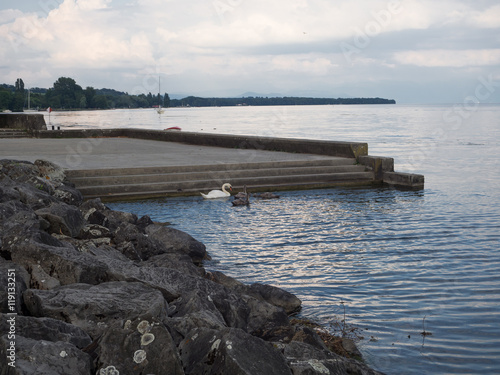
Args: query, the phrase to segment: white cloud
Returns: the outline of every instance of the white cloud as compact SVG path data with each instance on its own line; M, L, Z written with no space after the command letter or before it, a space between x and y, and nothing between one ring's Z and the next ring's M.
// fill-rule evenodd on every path
M399 63L403 64L414 65L425 67L458 67L481 66L491 66L500 65L500 49L480 50L449 50L437 49L435 50L407 51L403 52L399 52L394 55L395 60Z
M9 9L0 10L0 75L9 83L20 77L39 86L50 86L60 75L75 76L83 86L111 87L126 91L142 84L146 76L162 74L179 86L168 89L183 91L185 87L206 92L211 84L221 90L233 90L235 85L241 85L239 91L258 90L258 85L275 89L316 85L334 90L337 82L380 82L382 78L414 80L414 67L432 68L453 67L466 73L468 68L493 68L500 63L498 50L494 43L500 23L500 6L490 2L488 6L454 0L435 1L429 0L337 0L255 1L230 0L66 0L51 0L48 9L33 1L32 11ZM339 45L342 41L358 48L350 61L343 55ZM355 42L362 32L369 37L361 44ZM252 88L244 87L250 82Z
M500 5L495 5L483 11L473 11L470 18L470 23L474 26L481 28L500 28Z

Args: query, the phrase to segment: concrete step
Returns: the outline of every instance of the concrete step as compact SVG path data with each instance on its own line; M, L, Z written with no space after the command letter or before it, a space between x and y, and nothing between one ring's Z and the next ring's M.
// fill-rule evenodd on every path
M132 168L85 170L67 170L67 177L71 180L87 199L98 197L104 200L115 200L180 195L194 195L214 189L220 189L222 184L227 182L233 185L234 190L241 190L245 184L250 191L302 189L316 187L328 187L342 185L367 185L373 182L373 172L367 171L364 166L355 164L355 159L345 158L321 158L313 160L278 161L253 163L237 163L205 165L172 166L162 167Z
M205 181L216 180L220 181L241 178L276 176L287 176L309 174L327 174L357 172L364 172L366 167L358 165L347 165L343 166L321 166L299 167L274 168L256 169L245 169L199 172L183 172L170 173L109 176L81 177L72 177L70 180L78 186L102 186L152 183L192 181L201 180Z
M0 129L0 138L27 138L28 136L27 132L22 130L4 129Z
M187 172L197 172L216 171L256 169L277 168L288 168L318 166L336 166L355 165L356 160L352 158L326 158L328 159L306 160L276 161L264 162L232 163L225 163L206 165L207 164L188 165L166 166L131 168L86 169L68 170L66 172L68 178L73 179L82 177L113 176L126 176L137 175L160 174L165 174Z
M214 189L219 189L223 182L228 182L232 184L235 189L242 188L245 184L249 190L255 189L270 188L273 190L280 190L285 187L288 189L295 187L315 185L325 185L332 186L350 184L369 183L373 181L373 172L348 172L348 173L289 175L232 178L219 181L213 179L209 180L178 181L174 182L164 182L140 184L111 185L95 186L77 186L86 198L99 197L105 198L110 196L147 195L174 195L192 193L205 192Z

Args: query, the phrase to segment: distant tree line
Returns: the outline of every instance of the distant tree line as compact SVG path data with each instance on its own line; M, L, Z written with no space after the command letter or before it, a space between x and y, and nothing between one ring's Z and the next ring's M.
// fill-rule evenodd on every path
M255 97L233 98L205 98L190 96L182 99L172 99L169 104L173 107L181 107L185 106L198 107L223 106L263 106L286 105L333 105L366 104L396 104L395 100L390 99L376 98L321 98L299 97Z
M132 95L111 89L96 89L92 87L81 88L73 78L61 77L54 82L53 87L48 89L38 88L29 88L29 94L30 102L29 107L33 109L45 109L49 107L55 110L76 110L122 108L149 108L160 105L164 107L202 107L235 106L312 105L371 104L396 104L395 100L379 98L320 98L298 97L270 97L220 98L206 98L191 96L181 99L170 99L168 94L160 95L147 94ZM0 111L7 110L19 112L28 107L28 91L22 79L17 79L14 85L0 84Z
M97 109L124 108L148 108L160 105L167 108L170 104L170 99L167 93L163 95L158 94L154 95L150 93L147 94L131 95L111 89L96 89L92 87L86 87L84 90L74 79L66 77L61 77L54 82L53 87L48 89L38 88L33 88L29 89L29 96L30 102L29 106L33 109L45 109L49 107L55 110L74 110ZM28 89L26 88L22 79L18 79L14 85L4 84L0 85L0 110L8 110L19 112L28 107Z

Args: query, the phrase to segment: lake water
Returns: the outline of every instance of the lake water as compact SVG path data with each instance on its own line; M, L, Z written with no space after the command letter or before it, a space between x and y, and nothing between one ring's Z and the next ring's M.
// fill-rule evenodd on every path
M112 208L151 216L153 220L167 221L205 243L214 260L205 263L207 269L219 270L246 282L263 282L286 288L303 300L302 316L309 317L338 331L341 327L334 323L345 316L347 328L357 327L352 334L360 337L358 345L369 365L388 374L500 374L500 180L500 105L480 105L467 107L450 105L412 105L189 108L168 109L161 117L152 110L121 110L51 114L51 124L63 127L131 127L163 129L174 125L190 131L368 142L370 154L394 157L396 170L425 174L426 188L420 191L399 190L391 188L342 188L281 193L279 200L253 201L249 207L232 207L229 201L204 201L199 197L176 198L109 204Z

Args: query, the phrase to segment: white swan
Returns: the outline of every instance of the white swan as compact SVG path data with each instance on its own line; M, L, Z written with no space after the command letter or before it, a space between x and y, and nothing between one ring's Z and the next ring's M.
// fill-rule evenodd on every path
M228 183L226 183L222 185L222 190L213 190L211 191L207 194L199 193L204 197L202 198L208 199L225 198L231 196L231 195L227 190L226 192L226 188L228 188L232 191L232 186Z

